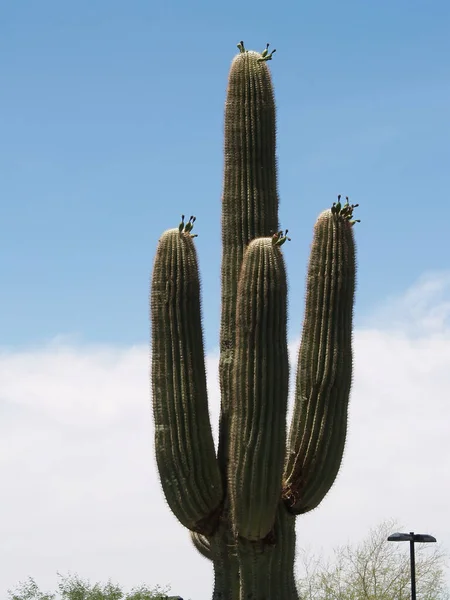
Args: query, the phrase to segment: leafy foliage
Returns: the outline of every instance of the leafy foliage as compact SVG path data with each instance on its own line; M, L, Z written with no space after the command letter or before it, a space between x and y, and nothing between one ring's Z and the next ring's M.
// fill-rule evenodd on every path
M303 573L298 583L300 597L305 600L409 600L411 596L411 578L409 544L387 542L387 537L392 533L403 529L393 521L386 521L371 531L364 541L356 546L348 545L336 548L333 553L333 560L326 562L323 558L307 557L305 550L299 558ZM450 600L450 593L445 581L446 554L435 544L415 544L417 600Z
M105 584L98 583L92 584L76 575L72 575L64 576L58 573L58 593L45 593L41 591L33 578L29 577L25 582L21 582L14 591L8 590L9 595L8 600L163 600L178 599L178 596L167 597L168 589L163 589L158 586L151 588L145 585L135 587L128 593L124 592L120 586L109 581Z

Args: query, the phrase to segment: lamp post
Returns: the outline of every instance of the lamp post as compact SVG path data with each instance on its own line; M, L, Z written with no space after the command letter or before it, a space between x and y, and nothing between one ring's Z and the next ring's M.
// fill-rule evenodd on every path
M414 544L417 542L421 543L425 543L436 542L436 538L430 535L426 534L415 534L414 532L406 533L397 533L399 532L393 534L388 537L388 541L400 542L405 541L410 541L410 551L411 573L411 600L416 600L416 588L415 565L415 551Z

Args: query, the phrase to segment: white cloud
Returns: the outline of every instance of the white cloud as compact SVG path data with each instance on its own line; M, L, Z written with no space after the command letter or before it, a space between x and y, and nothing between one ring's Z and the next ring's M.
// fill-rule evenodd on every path
M42 348L0 354L0 474L2 486L0 520L0 597L6 597L6 589L32 575L43 589L56 589L56 571L71 571L95 581L111 578L128 588L145 581L150 585L171 585L172 592L196 600L209 599L212 586L211 565L192 548L188 534L170 513L160 489L153 452L153 430L150 404L147 348L85 347L72 339L61 338ZM393 516L409 529L433 534L450 550L450 525L448 521L450 445L449 437L450 407L450 274L444 273L423 278L401 298L391 299L364 328L355 332L355 376L350 408L349 433L343 465L334 487L318 509L298 519L298 547L307 546L315 550L363 538L371 526ZM219 406L216 355L208 359L211 419L216 436ZM297 346L293 344L294 363Z
M402 296L389 298L386 303L377 309L370 319L371 326L385 330L388 326L390 331L394 330L410 337L421 337L441 336L446 340L450 326L450 272L432 272L424 275Z

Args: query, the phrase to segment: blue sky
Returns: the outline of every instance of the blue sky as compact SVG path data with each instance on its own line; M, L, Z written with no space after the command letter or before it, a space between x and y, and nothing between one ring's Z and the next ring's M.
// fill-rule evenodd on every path
M450 186L450 5L447 0L280 2L148 2L25 0L0 5L0 279L0 479L3 485L0 518L0 595L31 574L43 588L56 589L56 572L75 572L94 581L111 577L127 587L141 583L169 585L186 599L207 600L212 586L211 566L192 548L188 536L169 511L159 484L153 452L153 424L150 410L148 288L157 241L163 230L178 225L181 213L196 215L197 244L201 271L211 419L216 438L220 397L216 378L220 309L220 201L222 181L223 114L228 70L241 38L248 49L262 50L267 42L278 49L271 65L278 111L278 154L281 227L289 229L292 242L283 246L290 286L289 329L291 358L294 362L301 329L307 260L315 218L342 193L358 204L358 285L355 312L355 365L346 450L337 482L319 508L298 521L298 550L358 541L382 520L394 518L408 530L431 533L450 551L449 483L450 297L448 193Z
M449 54L450 5L444 1L281 3L280 9L268 2L79 2L71 4L49 1L6 3L0 10L1 111L0 192L3 199L0 264L3 292L0 299L0 345L12 348L34 345L60 334L76 335L85 342L138 343L148 340L148 281L157 240L162 231L178 223L181 212L197 214L198 247L205 300L203 305L207 347L212 350L218 343L220 287L220 201L222 177L223 109L229 65L241 37L249 49L262 49L268 40L278 50L271 65L277 101L280 210L281 224L291 230L292 242L285 250L290 284L290 334L300 332L307 255L315 217L341 193L360 203L358 232L359 272L356 318L359 323L376 302L410 285L421 272L448 266L447 191L450 187Z

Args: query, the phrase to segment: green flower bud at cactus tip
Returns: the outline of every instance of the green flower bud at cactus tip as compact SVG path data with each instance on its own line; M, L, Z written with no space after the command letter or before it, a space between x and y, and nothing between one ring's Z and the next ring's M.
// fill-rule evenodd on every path
M359 204L349 204L349 199L346 195L346 202L342 207L340 201L341 196L339 194L338 199L338 203L333 203L331 209L331 213L344 220L349 222L351 226L360 221L359 219L353 219L353 210L359 206Z
M266 46L266 48L262 51L261 56L264 58L268 53L269 43L267 43Z
M273 55L276 51L276 49L275 49L269 54L263 54L259 59L258 57L257 62L263 62L271 60Z
M184 220L185 216L183 215L182 214L182 219L180 224L179 225L179 232L181 233L183 230L185 226Z
M280 231L278 235L279 235L278 239L275 243L276 246L280 246L284 244L287 241L285 240L290 241L292 239L287 236L288 230L286 229L283 236L283 231Z
M191 215L188 222L185 227L184 230L185 233L189 233L193 228L196 217Z
M347 203L342 207L341 212L341 216L345 218L352 215L352 209L348 203Z
M240 51L242 53L246 52L245 51L244 43L245 42L241 41L237 44L237 47Z

